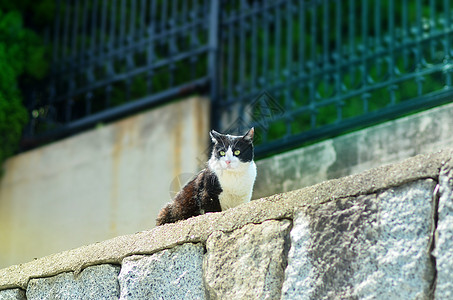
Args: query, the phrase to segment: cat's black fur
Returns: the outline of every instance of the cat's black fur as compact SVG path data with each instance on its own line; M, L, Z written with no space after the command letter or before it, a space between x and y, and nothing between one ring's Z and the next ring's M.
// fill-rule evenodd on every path
M252 141L248 139L243 138L238 140L233 139L228 135L220 134L214 131L211 131L211 135L218 141L214 145L213 154L216 158L220 158L220 151L226 151L229 146L233 146L234 143L234 148L242 151L238 157L241 162L249 162L253 160L254 156L254 149ZM247 131L246 135L249 133Z
M208 167L199 172L195 178L185 185L183 189L176 195L173 201L165 206L159 213L156 222L157 226L168 223L172 223L210 212L221 212L221 207L219 197L223 190L216 173ZM229 146L234 147L242 152L236 157L242 162L249 162L253 160L254 154L253 144L252 140L253 136L253 128L241 138L224 135L211 130L210 135L213 140L214 146L211 154L211 158L220 159L220 151L226 151Z
M160 212L157 218L156 223L157 226L167 223L173 223L180 220L187 219L193 216L197 216L209 212L220 212L221 210L219 199L219 195L222 191L222 189L216 175L208 169L204 169L178 193L172 203L167 204Z

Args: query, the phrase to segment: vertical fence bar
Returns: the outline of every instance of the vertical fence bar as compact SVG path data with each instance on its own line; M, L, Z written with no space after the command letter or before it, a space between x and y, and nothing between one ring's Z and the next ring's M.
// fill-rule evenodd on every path
M329 0L324 0L322 4L322 46L323 50L322 55L322 66L321 68L325 70L329 69L331 65L330 60L330 34L331 30L330 26L329 5ZM324 96L329 95L330 82L331 74L328 72L323 72L324 76L322 76L324 81L323 88L324 86Z
M285 17L286 23L286 53L286 65L284 73L284 78L285 82L290 82L291 77L293 73L292 69L293 53L292 49L293 47L293 23L292 2L287 0L286 5L286 12ZM285 97L284 102L284 106L286 111L290 111L292 106L293 98L292 99L290 88L287 83L284 88L284 93ZM286 136L292 135L291 134L292 129L291 126L292 121L291 118L287 118L285 123L286 127Z
M107 29L106 31L107 25L107 12L108 8L107 4L107 0L103 0L102 3L101 13L100 34L100 44L98 52L98 57L100 64L100 66L104 64L105 60L105 53L107 49L105 39L106 41L106 35Z
M115 63L115 45L117 33L116 19L117 17L117 0L110 0L111 7L110 14L110 19L109 38L107 44L107 48L108 50L107 55L107 59L106 64L108 77L111 78L114 76L115 72L114 61ZM104 107L109 108L111 105L111 100L113 88L111 83L108 83L105 89L106 95L104 102Z
M281 23L281 9L280 4L276 5L275 6L275 16L274 20L275 28L275 41L274 46L275 50L274 59L274 71L273 69L274 76L273 81L276 83L281 81L281 76L280 65L281 53L280 55L282 42L281 41L282 32Z
M239 19L239 50L238 48L239 54L238 79L237 90L239 97L241 100L238 104L238 110L237 108L238 116L245 117L245 107L248 100L241 97L244 95L244 91L246 88L246 53L246 35L248 30L247 21L248 16L250 9L245 1L246 0L240 0ZM239 131L240 131L246 128L238 128ZM240 124L240 126L245 126L245 124ZM241 134L241 132L237 133Z
M423 60L422 37L423 33L422 22L422 9L421 0L416 0L416 56L416 71L415 69L416 74L417 94L419 96L421 96L423 92L423 83L424 79L420 72L423 67Z
M310 124L313 130L316 126L317 113L316 98L316 80L315 76L317 69L317 55L316 51L317 43L316 45L317 39L317 26L318 28L316 4L312 4L310 8L310 18L311 16L310 32L311 38L309 67L310 68L309 85L309 92Z
M260 79L261 87L264 89L268 88L269 81L269 65L270 65L268 60L269 56L270 38L270 15L269 10L271 9L270 6L271 5L268 0L263 0L261 9L262 19L262 28L263 32L262 45L261 50L262 48L262 66ZM261 136L263 143L268 139L268 130L263 130Z
M70 14L70 2L72 1L67 0L66 3L65 8L64 25L63 31L62 52L62 56L63 58L67 58L69 53L68 49L69 49L68 41L69 35Z
M176 68L175 63L173 58L177 53L176 36L176 32L172 32L170 36L169 41L169 59L170 61L169 66L170 78L169 83L169 87L174 86L175 80L175 74ZM177 20L177 1L173 0L172 3L171 11L171 15L169 16L168 25L170 31L172 31L176 28Z
M78 65L79 64L77 54L77 43L78 25L79 7L79 3L77 0L74 4L73 21L72 31L71 33L72 37L70 54L68 55L69 59L69 74L68 78L69 82L69 88L70 94L76 90L77 86ZM73 99L69 100L67 108L69 111L69 120L71 120L72 111L73 105Z
M257 22L258 4L255 0L252 4L252 9L251 7L252 12L251 25L251 60L251 84L253 88L253 90L256 90L258 85L257 80L257 63L258 59L257 42L257 38L258 33L257 30L258 25Z
M437 0L430 0L429 3L430 10L429 11L429 20L430 36L434 36L436 32L436 14L435 1ZM430 39L429 47L430 53L430 59L431 61L435 61L435 47L436 43L435 39Z
M451 67L452 69L451 55L450 50L451 52L451 41L450 43L451 35L451 15L450 0L444 0L445 25L444 26L444 54L445 52L444 64L446 67L445 75L446 81L446 87L451 87L452 85L452 80L451 76L452 72Z
M149 6L150 22L148 28L148 43L146 48L147 58L147 94L152 94L154 72L153 63L155 60L155 39L156 25L157 19L156 21L157 7L157 0L152 0Z
M361 67L360 65L362 79L361 83L362 89L366 89L368 85L369 78L368 61L367 62L368 56L369 47L368 38L368 23L369 19L368 12L368 0L362 0L361 19L361 25L362 29L361 32L362 41L361 48L362 51L361 56ZM363 93L361 97L362 97L363 105L364 107L368 108L369 106L368 100L370 96L368 93Z
M106 57L108 54L109 49L106 43L107 24L108 0L103 0L102 3L101 13L100 36L100 44L97 57L99 69L102 69L104 77L109 72L108 67L108 63L106 63ZM104 106L105 108L109 107L110 101L109 89L107 86L105 90L106 94L104 102ZM87 101L91 101L92 95L90 92L87 96Z
M238 88L241 90L238 90L239 95L242 95L242 91L244 87L245 79L246 61L245 57L246 53L245 39L246 31L246 14L247 10L245 0L240 0L240 8L238 12L239 18L238 26L239 36L239 57L238 74L237 79L238 77ZM241 111L243 106L241 105Z
M213 127L219 129L221 125L220 122L220 115L218 109L219 105L219 95L218 91L219 79L219 75L221 71L219 69L218 57L219 45L219 28L220 24L219 20L220 6L220 0L211 0L210 4L210 8L208 36L208 45L209 49L208 56L208 68L207 72L208 74L210 87L211 109L211 123Z
M160 23L160 27L158 30L158 32L162 32L161 33L166 31L167 17L167 10L168 4L167 6L168 1L163 1L161 5L161 12L160 17L161 15Z
M330 50L329 43L329 38L331 27L330 27L329 6L329 0L324 0L322 4L323 9L322 26L322 34L323 56L323 66L324 68L328 68L330 63L329 60L329 54Z
M90 63L91 65L95 65L96 58L97 30L98 23L97 20L98 15L97 11L98 7L98 0L94 0L92 3L91 20L91 44Z
M129 21L126 39L125 43L126 51L125 55L127 63L128 72L132 71L135 67L135 63L134 59L135 53L135 47L133 47L133 43L135 34L135 29L136 7L136 0L130 0L130 6ZM125 95L126 101L131 100L132 96L132 80L133 78L130 74L125 81Z
M349 18L348 23L348 35L347 52L349 63L348 61L349 83L349 89L353 89L356 85L357 69L356 64L357 66L356 59L356 53L357 49L356 44L356 31L357 23L356 25L357 20L355 11L356 7L355 4L355 0L349 0L348 4L349 8L348 14ZM364 104L362 109L364 113L369 109Z
M57 68L60 55L59 54L59 49L61 53L60 34L61 19L62 9L62 0L58 0L56 4L56 12L53 35L52 61L50 69L50 79L49 100L49 104L53 107L52 103L53 103L57 92L57 88L55 79L57 75Z
M390 99L390 105L394 105L396 102L396 98L395 93L396 87L393 83L395 76L395 45L396 41L395 26L395 14L394 1L389 1L388 18L389 35L390 37L389 44L388 71L389 81L392 83L389 87Z
M140 0L140 5L139 14L140 12L139 21L140 25L137 36L137 39L141 40L145 38L146 16L146 5L147 1L145 0Z
M190 47L193 49L197 47L200 43L197 36L199 29L200 31L199 26L192 26L192 28L190 34ZM196 73L196 68L198 60L198 57L194 55L193 54L190 58L190 62L193 75L193 77L195 77L197 72ZM196 16L197 8L197 1L195 1L194 0L192 9L190 15L190 22L195 23L197 19L197 14ZM188 1L184 1L185 4Z
M125 35L126 17L126 13L125 15L126 9L126 0L121 0L120 9L120 15L119 17L120 21L119 36L118 47L121 53L122 52L125 44ZM119 55L122 56L123 56L123 52Z
M87 38L88 34L87 30L88 16L88 0L84 0L83 3L82 13L82 17L81 36L81 49L80 51L81 55L80 60L81 58L81 65L83 69L84 67L85 69L87 53L86 55L87 42Z
M69 57L70 52L70 48L68 40L69 39L70 9L70 0L66 1L66 6L64 27L63 36L63 50L64 48L63 57L65 58ZM67 124L70 121L71 117L71 99L67 99L64 103L64 120ZM65 59L64 64L64 68L63 68L65 72L68 72L69 63L67 59ZM68 82L69 86L65 87L66 89L71 90L71 86Z
M305 72L305 68L306 60L305 62L306 52L306 18L307 14L306 13L306 8L305 1L299 1L298 19L299 25L299 40L298 38L299 43L298 47L299 53L298 57L299 61L299 73L301 76L301 78L304 78Z
M376 55L380 56L381 49L382 43L381 22L381 0L375 0L374 13L374 35L375 35L374 39L375 43L374 47L375 53ZM377 78L381 77L381 65L380 58L376 63L376 76ZM390 6L393 3L389 3ZM389 1L392 2L394 1Z
M403 47L403 60L404 72L406 72L409 66L407 65L409 64L408 53L406 45L407 45L409 40L410 34L410 30L408 22L408 4L407 0L402 0L402 34L403 32L402 42L405 47Z
M269 14L268 12L269 8L268 1L264 0L263 3L262 11L263 25L262 27L264 32L263 31L262 60L262 72L261 79L262 77L261 83L263 87L267 86L268 80L269 82L268 75L268 70L269 62L268 64L269 48Z
M132 46L135 38L136 38L135 32L136 26L135 27L136 18L137 4L137 0L131 0L130 3L130 12L129 27L129 31L127 37L129 46ZM135 48L134 51L129 51L132 55L132 57L135 53ZM134 47L130 47L131 50Z
M356 21L355 4L355 0L349 0L349 12L348 31L348 35L349 45L348 49L349 55L351 59L349 60L353 61L355 59L356 43L355 38L356 40L356 25L357 27Z
M226 70L227 68L227 91L226 93L228 101L234 97L233 87L234 77L234 71L235 65L234 67L235 47L235 29L234 22L230 20L228 23L227 30L228 34L227 41L227 53L228 53ZM225 13L227 19L229 19L232 14L230 11L230 14Z
M110 0L111 5L111 9L110 18L111 19L110 24L110 29L108 45L109 51L109 57L111 61L112 64L115 57L113 56L115 47L117 32L117 24L116 20L117 16L117 0ZM113 71L112 74L113 76Z
M335 91L334 95L338 97L342 94L342 72L341 67L343 59L342 46L342 0L336 0L335 13L336 11L335 18L335 28L336 26L335 35L336 39L335 50L335 71L334 75L335 85ZM343 100L339 100L337 104L337 122L341 121L343 117L343 112L342 112L344 104Z
M56 7L56 11L54 25L53 37L52 57L52 61L51 68L53 69L56 65L59 57L59 53L60 39L60 29L61 21L62 7L62 3L61 5L62 0L57 0Z

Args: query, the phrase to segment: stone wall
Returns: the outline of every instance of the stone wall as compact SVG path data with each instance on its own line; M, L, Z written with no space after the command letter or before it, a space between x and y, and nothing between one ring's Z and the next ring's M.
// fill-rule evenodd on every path
M132 235L122 236L0 270L0 299L256 299L453 299L453 150L444 150L432 154L413 157L401 163L379 167L360 174L328 181L302 189L263 198L224 212L207 214L174 224L169 224Z

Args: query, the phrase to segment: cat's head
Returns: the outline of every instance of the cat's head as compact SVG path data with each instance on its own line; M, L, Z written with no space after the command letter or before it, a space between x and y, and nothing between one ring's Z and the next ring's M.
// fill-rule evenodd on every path
M254 155L253 140L254 132L254 128L251 128L247 133L242 136L236 136L219 133L213 130L209 133L214 144L212 154L209 162L210 166L218 170L230 170L232 171L241 169L244 165L253 161Z

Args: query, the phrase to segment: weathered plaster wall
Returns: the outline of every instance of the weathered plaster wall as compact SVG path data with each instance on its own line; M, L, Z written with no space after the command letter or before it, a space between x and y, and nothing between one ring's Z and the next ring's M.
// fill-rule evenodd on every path
M182 173L196 173L200 167L198 161L205 159L203 155L209 141L209 100L195 97L161 106L149 111L13 157L6 162L3 175L0 179L0 267L25 262L35 258L97 241L154 227L158 211L170 198L170 184L174 178Z
M453 149L414 157L401 163L384 166L355 175L328 181L302 189L261 199L221 213L208 214L177 223L161 226L151 230L100 242L0 270L0 299L195 299L444 299L451 299L453 292Z

